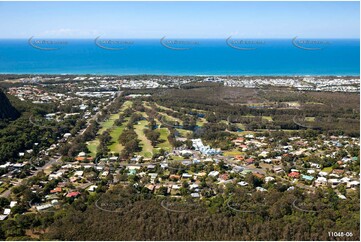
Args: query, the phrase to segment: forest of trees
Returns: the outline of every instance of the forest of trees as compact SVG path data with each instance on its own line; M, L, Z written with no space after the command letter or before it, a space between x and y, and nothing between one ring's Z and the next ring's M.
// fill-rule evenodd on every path
M36 105L31 103L23 102L15 98L11 98L11 103L21 115L15 120L11 122L2 122L0 129L0 164L1 164L7 161L15 161L18 157L18 153L28 149L34 149L34 153L44 147L48 147L55 141L60 132L69 131L74 124L71 123L65 124L60 127L46 128L32 124L29 120L34 117L40 116L54 110L52 105ZM38 145L34 147L34 143L38 143Z
M189 116L185 116L185 111L189 114L192 109L207 111L206 119L211 122L218 122L221 120L227 120L231 123L243 123L247 130L270 129L285 129L294 130L305 129L293 121L295 117L304 123L303 117L315 117L315 122L313 125L328 133L337 135L342 134L354 136L359 136L359 95L351 93L309 92L297 92L290 90L280 90L266 89L258 92L253 98L259 102L268 102L273 104L272 108L266 106L254 107L247 105L245 101L251 98L249 93L251 89L222 87L214 84L205 83L191 84L181 89L167 89L160 93L155 93L150 99L161 105L176 111L166 110L161 111L184 121L187 127L191 129L194 128ZM300 102L301 108L287 108L283 102L292 102ZM264 122L261 116L271 116L274 122ZM235 101L239 105L230 105ZM245 95L246 100L242 100L242 95ZM237 93L238 97L231 97Z
M224 194L215 196L205 202L193 202L193 204L183 204L184 212L169 212L160 205L162 198L151 197L145 190L138 191L132 187L123 188L119 187L101 197L100 205L117 212L108 212L101 210L94 205L95 198L83 196L81 202L89 205L85 210L80 201L54 222L45 236L46 239L57 240L331 240L359 240L359 194L355 193L347 202L339 200L337 196L331 189L325 192L319 192L314 195L313 200L322 200L326 202L313 208L315 212L304 212L297 209L293 206L295 199L306 199L299 191L283 192L273 189L266 193L257 192L253 194L254 199L247 201L241 198L242 206L253 207L254 212L245 212L241 209L233 210L228 206L234 206L235 201L230 201L235 197L244 197L246 192L229 186ZM329 238L329 231L338 231L351 232L353 237Z

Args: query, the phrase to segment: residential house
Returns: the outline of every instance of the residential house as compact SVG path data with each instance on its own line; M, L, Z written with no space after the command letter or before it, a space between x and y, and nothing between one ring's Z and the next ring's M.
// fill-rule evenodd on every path
M289 173L288 176L292 178L299 178L300 177L300 173L298 172L293 171Z

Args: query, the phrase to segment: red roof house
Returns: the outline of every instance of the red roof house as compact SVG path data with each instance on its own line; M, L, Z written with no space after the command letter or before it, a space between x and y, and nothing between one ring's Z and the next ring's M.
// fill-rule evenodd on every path
M295 172L294 171L290 173L289 172L288 176L294 178L299 178L300 174L301 173Z
M80 195L80 192L71 192L69 193L65 196L71 198L72 197L76 197Z
M50 193L55 193L62 192L62 188L60 187L56 187L55 189L51 190L50 189Z

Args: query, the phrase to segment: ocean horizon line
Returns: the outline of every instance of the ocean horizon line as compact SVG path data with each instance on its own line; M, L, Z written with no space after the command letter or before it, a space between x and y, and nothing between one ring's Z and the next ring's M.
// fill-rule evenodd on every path
M335 74L321 74L317 75L311 74L296 74L292 75L288 74L236 74L221 75L223 74L152 74L148 73L134 74L110 74L104 73L100 74L90 73L10 73L0 72L0 75L50 75L48 76L55 75L59 75L64 76L71 75L94 76L165 76L182 77L186 76L191 77L206 77L210 76L215 77L278 77L276 76L285 77L356 77L360 78L360 74L341 74L343 75Z
M77 38L55 37L43 37L39 36L39 37L34 35L34 36L25 37L21 38L0 38L0 42L2 40L29 40L30 38L39 39L46 39L69 40L93 40L99 37L101 37L105 39L122 39L145 40L159 40L165 37L169 39L173 39L194 40L224 40L230 37L235 38L233 39L260 40L291 40L297 37L299 39L322 40L356 40L360 41L360 38L348 38L326 37L328 38L323 37L319 38L315 37L306 37L298 35L297 36L277 38L272 38L250 37L239 37L232 35L226 36L222 38L221 37L215 38L201 38L179 37L165 36L149 38L133 37L108 37L100 35L99 36L83 38Z

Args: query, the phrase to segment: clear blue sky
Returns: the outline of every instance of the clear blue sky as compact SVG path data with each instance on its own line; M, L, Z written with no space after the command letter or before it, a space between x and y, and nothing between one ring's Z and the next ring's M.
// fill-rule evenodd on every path
M98 36L113 38L160 38L164 36L182 38L224 38L231 35L240 37L259 38L291 38L295 36L311 38L359 38L360 19L359 8L359 2L0 2L0 38L29 38L29 36L55 38L94 38Z

